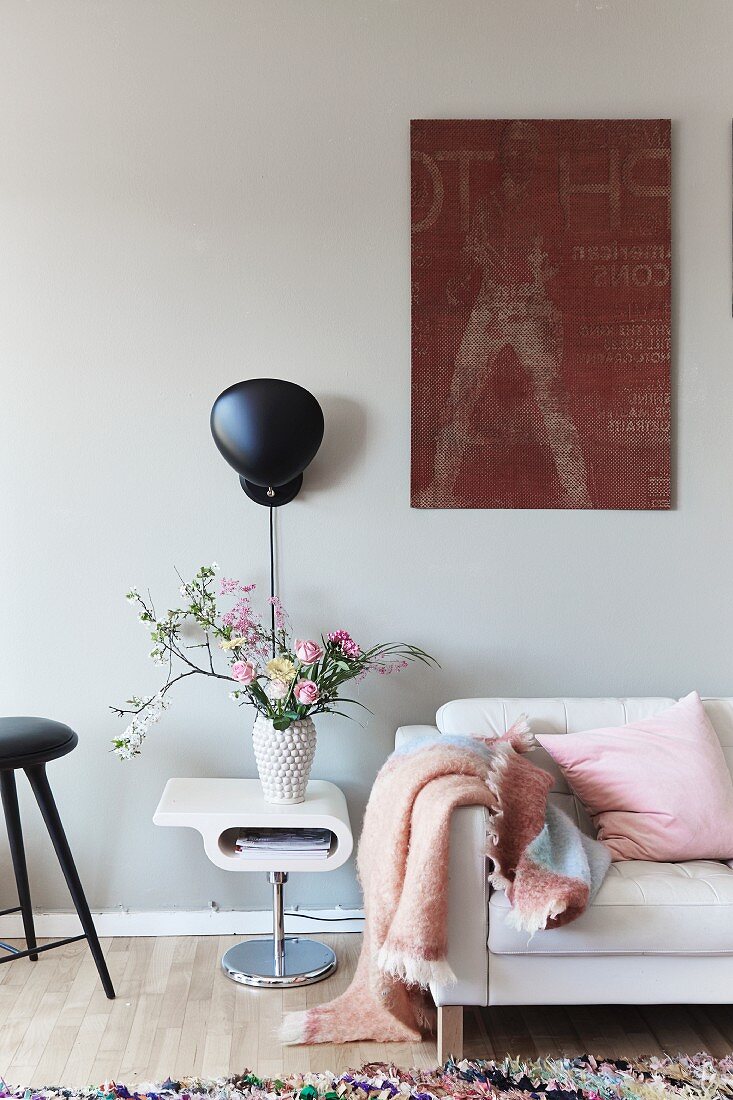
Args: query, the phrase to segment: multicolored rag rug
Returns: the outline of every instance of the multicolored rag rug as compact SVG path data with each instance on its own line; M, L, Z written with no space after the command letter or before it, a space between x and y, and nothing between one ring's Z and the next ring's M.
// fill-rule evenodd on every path
M691 1100L729 1100L733 1095L733 1055L717 1061L704 1054L689 1056L605 1061L588 1056L569 1059L482 1061L464 1061L433 1070L406 1070L387 1064L372 1064L338 1075L326 1072L289 1075L282 1079L260 1078L250 1072L228 1079L207 1080L188 1078L156 1085L138 1085L133 1088L112 1084L77 1089L64 1087L12 1088L0 1081L0 1098L19 1100L169 1100L193 1100L198 1096L218 1100L373 1100L493 1100L504 1096L516 1100L545 1097L549 1100L669 1100L670 1096Z
M525 720L521 720L502 737L441 736L409 743L393 753L378 773L366 810L356 863L364 895L366 921L359 961L349 988L332 1002L286 1015L279 1035L285 1043L341 1043L364 1040L383 1042L417 1042L433 1027L434 1007L426 991L432 981L445 986L456 980L447 958L447 912L450 823L453 812L460 806L480 806L488 810L486 852L493 865L491 880L496 888L505 890L511 905L509 919L527 933L564 924L581 915L600 885L611 861L607 847L581 833L569 818L546 800L553 778L522 755L534 744Z

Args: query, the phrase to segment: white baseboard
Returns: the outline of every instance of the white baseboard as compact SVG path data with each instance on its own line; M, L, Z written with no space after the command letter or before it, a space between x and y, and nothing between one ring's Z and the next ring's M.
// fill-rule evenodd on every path
M205 910L188 911L182 910L139 911L118 909L92 913L99 937L113 937L229 935L267 934L272 931L272 914L268 911L242 911L222 910L212 907ZM359 932L363 930L363 910L337 907L332 909L295 911L286 909L285 930L288 934L303 932L316 933ZM66 938L80 933L82 929L74 912L51 911L33 913L38 938ZM0 917L0 940L23 939L23 932L20 913Z

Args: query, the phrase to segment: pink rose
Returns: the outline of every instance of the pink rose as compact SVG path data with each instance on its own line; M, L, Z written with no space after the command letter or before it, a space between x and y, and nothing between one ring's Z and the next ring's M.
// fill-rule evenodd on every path
M233 664L231 669L233 678L240 683L246 686L252 683L256 677L256 669L252 662L237 661Z
M311 705L316 703L319 698L319 690L317 684L310 680L299 680L294 687L294 695L299 705Z
M319 660L323 655L323 651L321 647L317 642L310 640L295 639L295 651L296 655L301 662L305 664L312 664Z

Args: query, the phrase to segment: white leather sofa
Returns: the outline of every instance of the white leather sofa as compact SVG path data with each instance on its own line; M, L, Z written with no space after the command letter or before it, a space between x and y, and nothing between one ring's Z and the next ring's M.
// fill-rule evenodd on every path
M430 986L438 1011L439 1060L462 1055L462 1005L733 1003L733 861L699 860L673 864L632 861L613 864L590 909L570 925L529 936L513 929L506 920L508 905L504 892L491 889L487 882L486 811L483 807L461 807L454 815L450 839L448 960L457 979L456 984ZM676 701L668 698L549 698L545 699L464 699L445 704L437 713L435 726L405 726L397 731L396 745L441 734L496 734L505 732L522 713L527 714L532 732L563 733L624 724L658 713ZM538 747L529 758L556 777L551 796L589 835L594 835L592 823L548 754ZM705 699L705 709L720 739L729 769L733 770L733 699Z

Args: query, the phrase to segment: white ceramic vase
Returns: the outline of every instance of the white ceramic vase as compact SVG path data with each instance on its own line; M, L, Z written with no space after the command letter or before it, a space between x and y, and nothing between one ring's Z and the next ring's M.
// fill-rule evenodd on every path
M284 731L275 730L271 720L258 713L253 729L253 745L258 772L266 802L273 804L296 804L304 801L308 781L316 747L316 731L312 719L308 717L294 722Z

